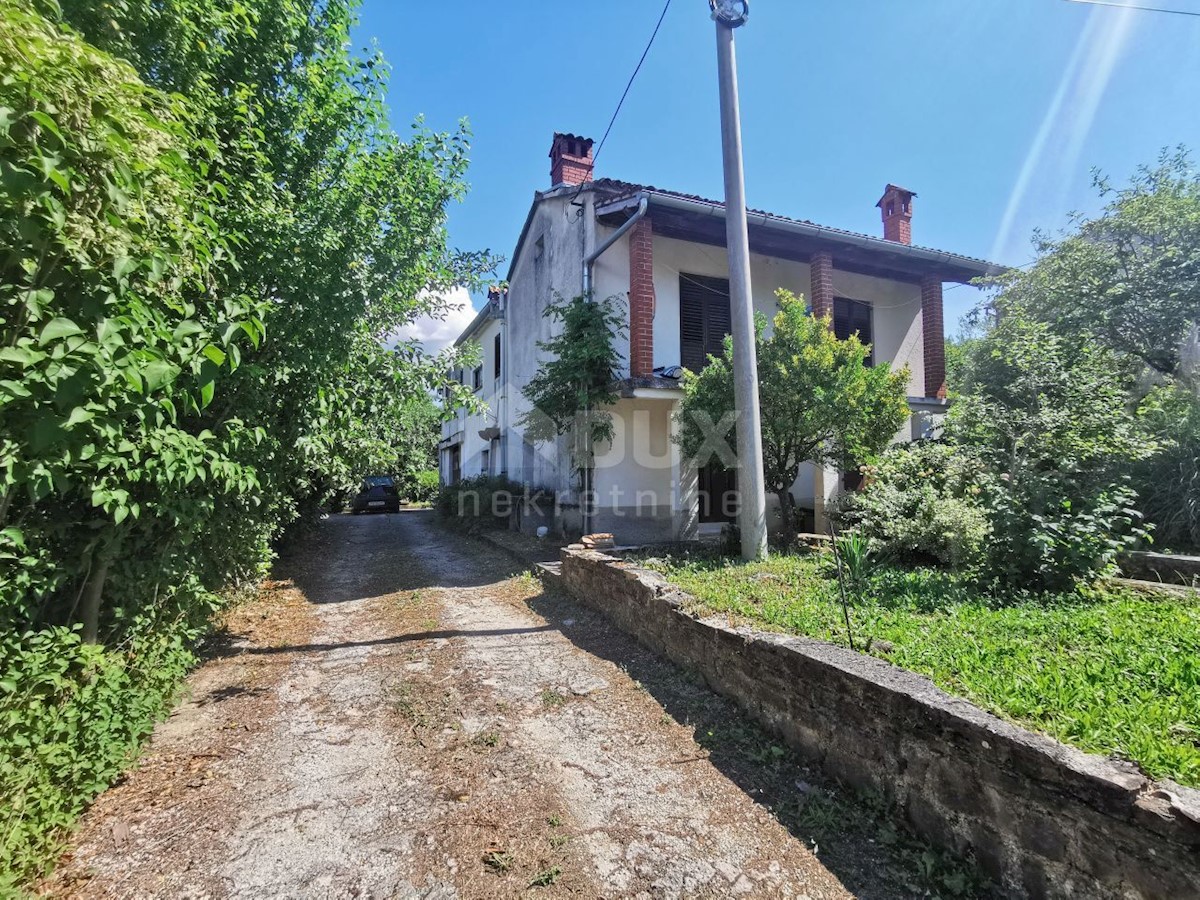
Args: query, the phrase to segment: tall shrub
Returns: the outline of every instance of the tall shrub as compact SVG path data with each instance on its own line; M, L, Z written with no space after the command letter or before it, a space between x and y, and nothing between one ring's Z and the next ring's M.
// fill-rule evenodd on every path
M389 339L414 316L444 311L444 288L474 279L490 263L486 254L460 254L448 247L446 206L464 193L466 130L437 135L419 127L403 139L387 125L385 64L349 52L354 4L345 0L190 0L40 3L0 1L0 580L0 880L36 872L61 828L118 773L169 701L223 588L260 573L283 529L340 487L351 487L365 471L390 470L406 454L412 427L428 437L428 419L406 413L443 379L450 362Z
M1113 352L1055 334L1048 326L1008 314L973 349L966 367L962 394L947 418L946 438L965 447L985 464L986 474L981 483L992 532L986 544L986 572L1003 583L1037 589L1055 589L1111 570L1119 553L1133 543L1142 532L1140 517L1133 507L1136 498L1127 473L1132 464L1148 457L1155 447L1140 434L1125 407L1128 391L1127 371Z

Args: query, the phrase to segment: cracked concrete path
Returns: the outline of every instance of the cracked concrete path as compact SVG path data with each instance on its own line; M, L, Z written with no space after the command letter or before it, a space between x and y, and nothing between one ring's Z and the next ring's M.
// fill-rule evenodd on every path
M231 615L226 641L190 680L190 697L158 730L138 769L97 801L46 893L86 897L434 897L584 896L665 898L741 896L831 898L852 896L815 854L715 765L690 728L680 723L609 654L582 649L622 645L629 640L566 597L545 590L497 552L438 528L429 512L405 512L393 516L329 517L302 551L278 567L283 581L268 584L258 599Z

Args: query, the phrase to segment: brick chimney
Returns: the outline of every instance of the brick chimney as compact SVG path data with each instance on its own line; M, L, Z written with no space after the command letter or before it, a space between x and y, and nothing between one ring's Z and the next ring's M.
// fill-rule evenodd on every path
M912 209L912 199L917 196L914 192L888 183L883 196L877 204L881 210L884 228L884 239L907 245L912 243L911 229Z
M571 134L555 133L550 154L551 164L551 185L556 186L564 184L574 186L593 181L593 140Z

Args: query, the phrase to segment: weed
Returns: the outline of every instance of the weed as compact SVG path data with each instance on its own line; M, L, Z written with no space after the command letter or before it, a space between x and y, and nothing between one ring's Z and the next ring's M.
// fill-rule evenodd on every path
M561 870L559 866L554 866L541 872L530 881L529 887L545 887L550 886L557 882L561 874Z
M557 828L563 825L561 817L555 814L547 817L547 824L551 827Z
M402 716L410 721L414 727L423 728L428 726L429 719L423 705L415 695L412 685L407 683L402 683L393 688L391 698L394 709Z
M485 732L474 736L473 743L479 746L489 748L494 748L498 746L500 742L500 735L495 732Z
M570 841L570 836L563 834L555 834L550 836L548 843L552 849L556 850L560 849Z
M549 687L542 692L541 697L543 705L549 708L561 708L566 702L566 697L558 691Z
M541 583L536 576L529 572L524 572L514 577L512 580L513 585L523 593L532 594L539 593L542 588Z

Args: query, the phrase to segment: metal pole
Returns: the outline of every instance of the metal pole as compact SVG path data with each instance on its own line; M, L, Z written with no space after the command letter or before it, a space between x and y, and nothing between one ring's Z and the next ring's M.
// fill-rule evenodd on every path
M767 536L760 411L743 164L735 49L733 29L718 20L716 26L724 167L726 218L731 297L731 313L734 354L735 403L737 412L738 482L740 497L739 523L743 559L748 561L766 558Z

